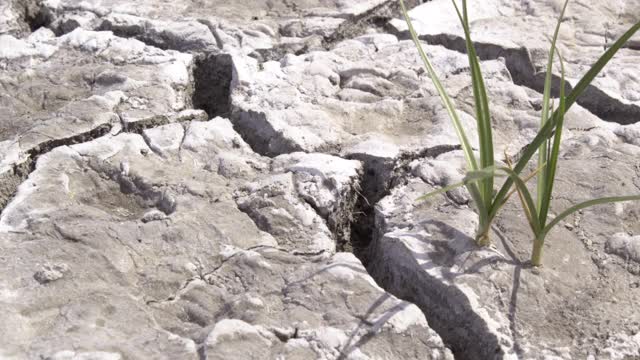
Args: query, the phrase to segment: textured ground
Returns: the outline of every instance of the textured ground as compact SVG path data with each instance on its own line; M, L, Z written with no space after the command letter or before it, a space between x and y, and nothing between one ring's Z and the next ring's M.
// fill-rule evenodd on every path
M587 209L561 223L548 237L542 269L526 266L532 242L517 202L509 202L492 230L493 247L479 250L471 243L477 220L465 190L455 190L426 203L414 200L424 193L460 180L465 167L454 130L400 18L396 0L189 1L11 0L0 3L0 303L4 314L0 329L0 359L17 359L527 359L638 359L640 350L640 203L628 203ZM636 35L568 113L553 209L555 213L583 199L640 192L640 39ZM537 133L547 47L560 1L470 1L472 28L490 95L497 155L516 155ZM421 39L471 135L476 133L469 70L459 27L449 0L408 1ZM570 3L560 39L572 85L609 44L640 17L638 0L611 2L577 0Z

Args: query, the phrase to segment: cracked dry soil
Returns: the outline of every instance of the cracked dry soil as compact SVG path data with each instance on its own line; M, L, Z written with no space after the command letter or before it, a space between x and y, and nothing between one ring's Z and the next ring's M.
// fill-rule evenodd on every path
M428 203L414 202L419 195L462 178L464 164L454 131L407 35L395 0L202 2L14 0L0 4L0 209L0 299L5 319L0 327L0 359L546 359L640 359L640 218L640 204L632 203L588 209L567 220L549 237L543 269L527 267L531 241L516 203L509 203L493 228L494 247L477 249L471 241L476 221L465 190L454 190ZM586 198L640 191L639 54L635 37L569 112L554 206L556 212ZM515 2L492 0L480 6L471 1L472 28L491 98L497 152L514 155L536 135L545 43L527 28L547 28L556 10L552 1ZM460 110L465 129L475 133L468 64L448 0L409 3L428 53ZM594 0L570 10L562 52L569 60L570 87L607 42L639 18L632 0L615 9Z

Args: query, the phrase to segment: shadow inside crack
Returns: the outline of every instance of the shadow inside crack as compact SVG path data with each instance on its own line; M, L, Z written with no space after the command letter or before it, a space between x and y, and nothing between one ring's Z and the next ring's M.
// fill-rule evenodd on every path
M13 0L12 2L14 7L19 11L23 21L32 33L42 27L46 27L50 25L53 20L53 16L49 10L44 5L42 0Z
M233 64L232 57L227 54L204 53L196 56L193 71L193 87L192 101L194 109L200 109L205 111L210 119L219 116L229 118L231 106L230 99L231 84L233 77Z
M502 359L505 355L497 334L489 328L487 320L480 316L475 306L471 304L469 297L457 286L452 284L450 279L454 278L456 274L445 272L439 275L437 270L432 268L439 266L429 263L425 263L419 260L426 257L433 261L434 255L417 253L404 245L400 239L386 238L385 245L378 244L383 239L375 239L373 245L379 255L373 259L368 268L375 280L384 288L395 296L415 304L423 311L431 328L436 331L458 359ZM443 244L436 244L436 252L446 259L439 259L445 269L451 261L452 251ZM411 234L402 234L418 241L426 241ZM477 268L489 265L483 263L471 267ZM492 262L505 260L492 258ZM470 241L463 238L459 241ZM393 256L393 261L387 257Z

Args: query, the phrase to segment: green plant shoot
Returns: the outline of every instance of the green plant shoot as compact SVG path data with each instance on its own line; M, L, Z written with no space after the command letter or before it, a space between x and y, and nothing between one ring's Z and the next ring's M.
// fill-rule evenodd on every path
M553 37L548 61L543 96L543 105L539 132L526 148L514 167L508 160L508 167L496 166L494 158L489 102L477 55L471 37L466 0L462 0L462 12L454 0L452 2L464 31L466 48L470 66L478 132L480 164L476 159L453 102L446 92L421 44L410 19L403 0L400 0L401 9L407 23L410 35L418 50L419 54L448 114L452 121L467 163L467 174L462 182L435 191L423 196L419 200L443 193L459 186L466 186L470 194L479 217L479 223L475 238L478 245L485 246L490 244L489 232L491 224L499 211L513 193L512 186L517 191L535 238L532 259L534 265L540 265L544 240L549 231L563 219L574 212L589 206L620 201L640 200L640 195L611 197L592 200L578 204L564 211L551 221L547 223L559 153L564 115L614 55L640 28L640 22L633 26L607 50L581 79L566 97L565 92L564 64L560 53L561 72L560 97L559 106L554 110L551 101L552 73L557 40L562 20L569 0L565 0ZM537 198L535 202L520 175L536 152L538 152L538 169L533 173L537 175ZM494 180L498 171L505 173L507 178L497 193L493 189Z

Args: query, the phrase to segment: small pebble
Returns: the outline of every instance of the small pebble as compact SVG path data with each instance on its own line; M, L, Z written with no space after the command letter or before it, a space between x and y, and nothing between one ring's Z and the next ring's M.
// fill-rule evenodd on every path
M52 264L45 264L40 270L35 273L33 277L37 281L41 284L45 284L51 282L61 279L64 275L69 269L68 265L63 263L51 265Z
M144 214L141 220L143 223L147 223L152 221L156 221L165 219L167 216L161 211L157 210L153 209L155 210L151 210Z

